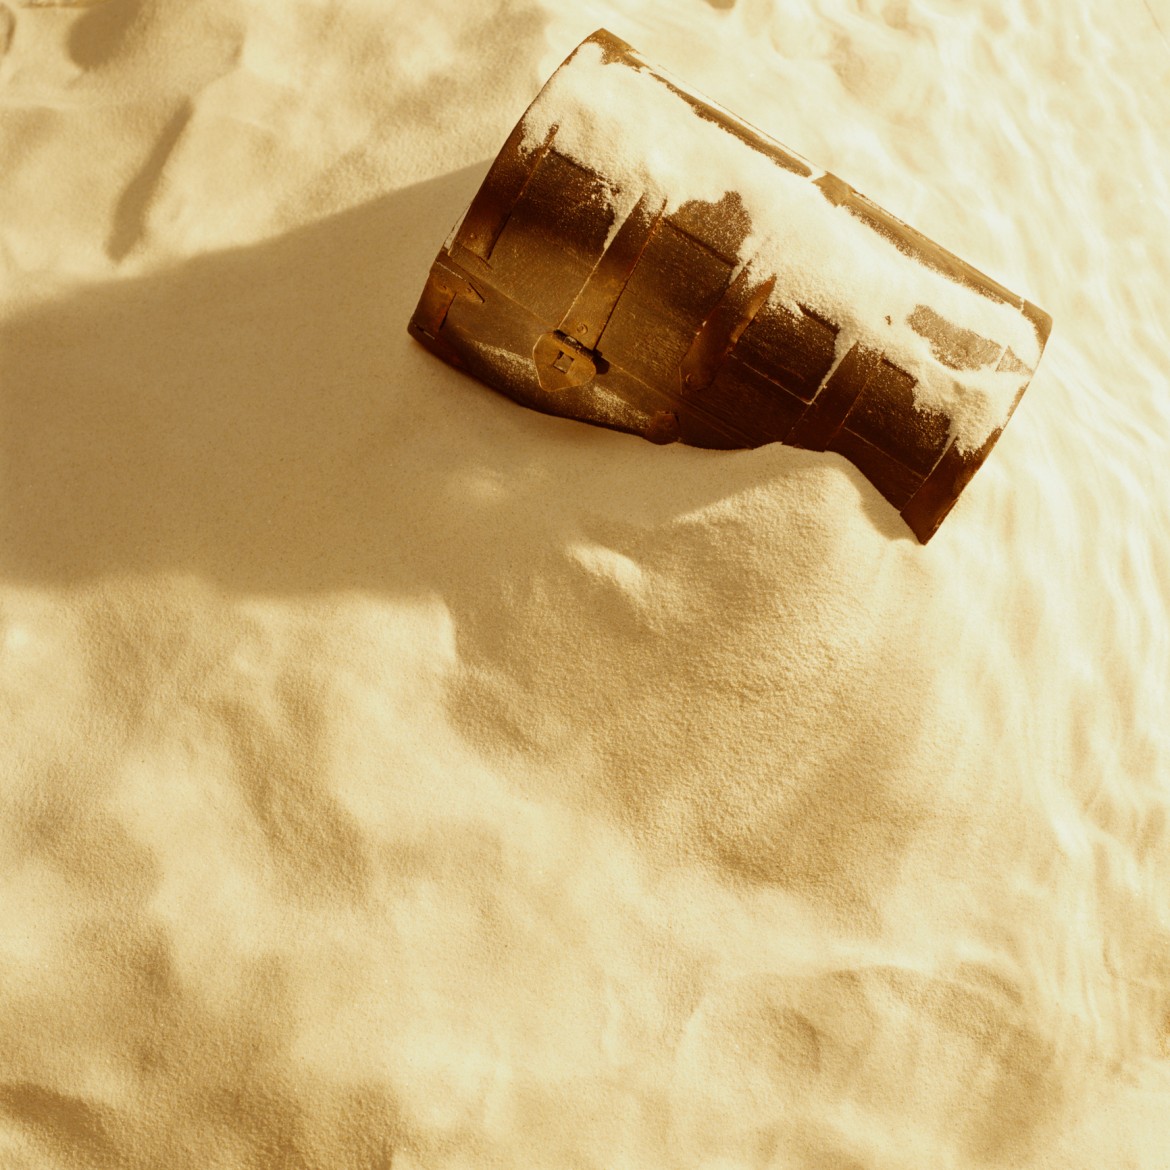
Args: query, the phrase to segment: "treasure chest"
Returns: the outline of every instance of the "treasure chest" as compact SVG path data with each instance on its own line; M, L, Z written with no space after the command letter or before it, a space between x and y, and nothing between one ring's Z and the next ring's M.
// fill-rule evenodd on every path
M1051 324L1047 315L876 206L840 179L820 170L642 60L628 44L601 30L582 43L547 83L503 147L471 205L438 254L409 328L414 337L440 357L530 408L637 434L654 442L736 449L777 442L844 455L865 475L923 543L932 536L996 441L1037 367Z

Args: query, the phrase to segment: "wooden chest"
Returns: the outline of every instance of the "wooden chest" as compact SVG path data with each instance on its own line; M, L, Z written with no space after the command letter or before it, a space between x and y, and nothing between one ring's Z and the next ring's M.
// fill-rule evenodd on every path
M835 176L821 172L747 125L646 65L628 45L602 30L583 42L546 86L505 144L463 219L440 251L409 327L413 336L443 359L531 408L639 434L650 440L732 449L778 442L839 453L858 467L924 543L932 536L997 439L1032 375L1051 326L1047 315L889 215Z

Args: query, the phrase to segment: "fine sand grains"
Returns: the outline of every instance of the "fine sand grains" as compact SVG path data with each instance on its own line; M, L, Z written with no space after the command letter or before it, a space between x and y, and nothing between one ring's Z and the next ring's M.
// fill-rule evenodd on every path
M396 4L204 0L17 5L0 10L0 1169L445 1170L492 1167L838 1170L1163 1170L1170 1162L1170 796L1166 300L1170 58L1156 4L698 0ZM404 331L432 258L538 86L577 42L601 25L1053 314L1056 329L1032 385L990 459L926 549L843 459L779 447L732 453L666 447L524 410L430 358Z

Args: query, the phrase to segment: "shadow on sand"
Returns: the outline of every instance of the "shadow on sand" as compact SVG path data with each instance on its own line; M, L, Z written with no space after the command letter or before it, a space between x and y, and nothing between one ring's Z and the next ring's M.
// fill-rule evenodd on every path
M505 550L526 547L596 498L624 490L632 523L652 525L749 486L761 471L754 453L667 452L637 439L525 411L432 358L404 330L438 246L487 171L485 162L406 189L267 242L196 258L162 272L91 287L5 322L0 332L4 456L0 526L0 573L16 581L68 584L115 572L190 571L243 591L283 593L338 588L447 592L452 558L477 558L486 571ZM893 538L904 534L896 515L870 515Z

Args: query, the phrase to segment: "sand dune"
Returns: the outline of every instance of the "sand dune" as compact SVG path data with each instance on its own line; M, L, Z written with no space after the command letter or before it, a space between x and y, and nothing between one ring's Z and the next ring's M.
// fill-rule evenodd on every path
M783 1169L1170 1167L1170 413L1167 376L1170 14L1164 3L631 0L376 3L138 0L0 6L0 1168L769 1167ZM601 25L1051 312L1057 326L1037 376L990 460L927 548L843 459L775 446L730 453L667 446L526 411L435 361L404 332L432 258L529 99L575 43Z

